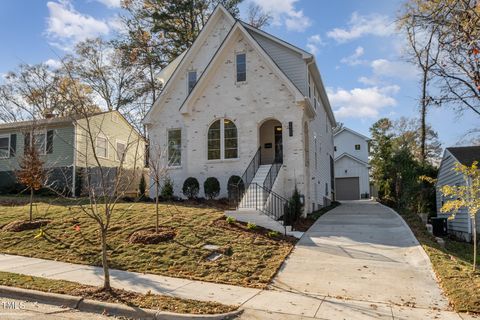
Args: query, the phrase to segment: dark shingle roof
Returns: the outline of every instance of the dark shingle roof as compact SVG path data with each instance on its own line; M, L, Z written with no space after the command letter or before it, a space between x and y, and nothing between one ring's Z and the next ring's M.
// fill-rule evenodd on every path
M480 146L470 146L466 147L451 147L446 149L462 164L467 166L471 166L474 161L479 161L480 163Z

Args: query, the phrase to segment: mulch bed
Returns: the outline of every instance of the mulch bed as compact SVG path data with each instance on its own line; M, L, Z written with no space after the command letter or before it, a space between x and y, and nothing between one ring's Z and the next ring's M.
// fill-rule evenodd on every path
M312 218L308 217L306 218L299 218L294 224L293 229L296 231L306 232L315 222L316 220Z
M14 221L7 224L2 228L3 231L12 232L19 232L28 230L32 230L40 228L46 225L51 222L51 220L45 219L35 219L37 220L29 221Z
M176 232L174 228L166 227L159 227L159 233L155 232L155 228L147 229L140 230L133 232L129 238L128 242L132 244L157 244L163 242L169 241L175 238Z

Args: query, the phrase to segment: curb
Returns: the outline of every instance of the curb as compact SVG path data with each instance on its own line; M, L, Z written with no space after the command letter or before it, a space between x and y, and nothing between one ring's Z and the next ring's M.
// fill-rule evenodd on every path
M4 296L9 298L33 301L41 303L50 304L80 310L78 311L86 312L110 315L120 316L137 319L168 320L183 319L187 320L202 319L216 320L227 319L232 319L242 313L242 310L236 310L228 313L218 314L184 314L168 312L129 306L121 304L105 302L87 299L81 297L64 294L51 293L14 287L0 286L0 296Z

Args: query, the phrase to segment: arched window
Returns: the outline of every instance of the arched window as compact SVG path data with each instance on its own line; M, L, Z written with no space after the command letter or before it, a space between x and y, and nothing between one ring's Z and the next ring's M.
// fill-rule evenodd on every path
M238 140L237 129L235 125L232 120L226 119L220 119L213 122L210 126L208 130L208 135L207 142L208 146L207 157L208 160L225 159L233 159L238 157Z

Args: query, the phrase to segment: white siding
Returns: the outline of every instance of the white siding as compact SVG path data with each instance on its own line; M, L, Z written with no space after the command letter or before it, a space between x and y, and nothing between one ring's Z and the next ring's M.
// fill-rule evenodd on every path
M335 178L355 177L359 177L360 190L360 194L370 194L369 179L369 171L368 167L363 164L348 157L344 156L335 162Z
M364 138L358 135L354 134L347 130L343 130L343 131L334 136L334 142L336 147L335 158L342 155L344 152L364 162L368 163L369 160L368 143ZM360 150L355 150L355 145L360 144Z

